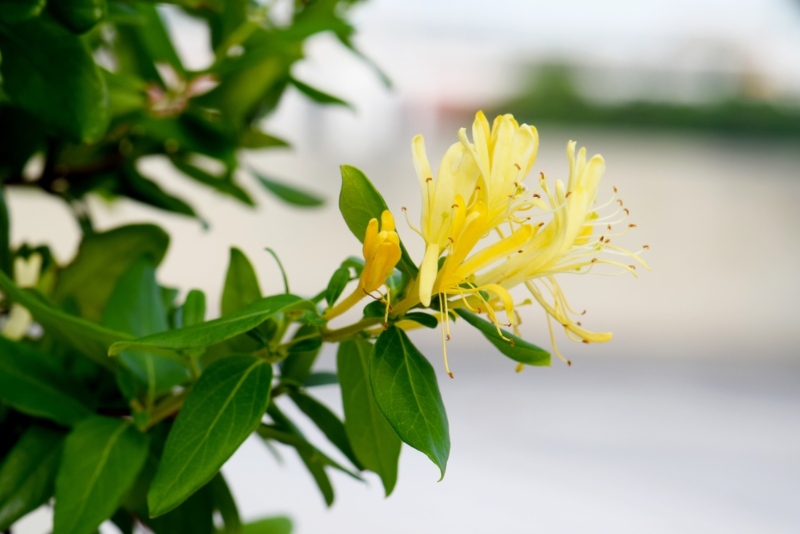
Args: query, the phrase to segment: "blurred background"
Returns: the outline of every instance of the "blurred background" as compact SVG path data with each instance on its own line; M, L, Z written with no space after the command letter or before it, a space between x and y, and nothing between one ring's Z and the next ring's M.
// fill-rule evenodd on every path
M245 184L260 206L254 210L169 174L169 165L155 157L145 163L165 189L188 196L212 227L128 202L92 202L97 225L104 229L143 219L159 221L172 235L172 245L161 271L162 284L205 290L211 311L217 309L230 246L242 248L255 264L266 293L282 291L280 272L263 247L273 247L287 268L293 293L316 294L342 260L361 251L338 214L339 163L357 165L374 181L398 219L402 205L418 220L419 191L410 156L410 138L422 132L432 161L437 161L479 108L490 114L508 112L539 128L542 148L533 172L566 178L565 144L571 139L606 158L607 172L601 198L617 186L638 227L617 244L636 250L646 242L652 271L633 277L579 277L562 281L573 306L589 310L583 325L616 334L611 344L585 346L561 339L560 348L574 363L515 374L513 366L470 329L457 324L448 351L456 379L443 374L437 331L412 336L437 367L454 443L446 478L437 484L437 469L418 451L404 448L397 490L386 500L376 476L365 485L332 472L338 501L328 510L299 461L286 451L281 464L258 442L249 440L224 469L246 519L282 513L293 517L298 533L668 532L791 533L800 532L800 366L797 316L800 208L800 3L787 0L561 1L369 0L356 11L357 43L394 83L389 91L374 70L325 35L311 41L293 75L352 103L354 108L322 108L289 91L266 129L292 142L293 149L249 155L249 164L266 175L302 186L328 198L324 208L301 211ZM9 193L14 243L52 242L60 263L71 258L80 235L62 202L32 190ZM201 69L211 61L201 25L165 7L187 67ZM523 311L525 338L549 347L543 311L533 305ZM414 258L421 259L422 246L402 220L398 229ZM42 533L43 510L21 522L19 532ZM319 397L336 405L338 390L321 388ZM325 353L320 361L334 369L334 354Z

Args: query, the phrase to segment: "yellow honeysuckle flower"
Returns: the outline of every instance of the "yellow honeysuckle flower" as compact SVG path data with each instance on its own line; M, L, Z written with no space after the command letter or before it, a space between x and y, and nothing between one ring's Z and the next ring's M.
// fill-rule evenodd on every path
M587 162L585 148L575 154L575 142L568 143L570 173L567 182L557 181L553 190L542 174L539 180L540 194L528 190L523 183L535 160L539 142L536 128L520 124L510 115L498 116L491 127L482 112L478 112L472 128L472 142L463 128L459 131L460 147L452 146L442 163L437 181L433 183L421 136L414 137L414 163L423 188L422 226L420 233L426 242L426 251L417 281L420 302L428 307L431 295L438 294L443 326L443 344L449 337L447 309L462 306L480 313L486 313L499 330L503 324L517 328L519 322L510 290L523 284L546 312L554 351L561 357L556 345L551 320L559 321L571 339L588 343L609 341L612 334L587 331L578 321L553 275L559 273L587 273L598 264L605 264L635 275L635 266L599 254L626 256L647 268L640 255L610 244L610 238L625 234L633 225L616 234L612 228L624 220L629 212L615 196L603 206L596 207L596 196L606 165L599 154ZM617 209L604 217L597 213L610 205ZM500 322L498 311L504 311L508 320ZM445 259L439 268L438 257L445 253ZM400 314L410 302L397 306ZM602 234L594 234L599 227L606 227ZM479 170L475 180L473 165ZM500 238L486 239L491 233ZM549 221L534 221L547 216Z
M324 317L329 320L345 312L363 298L381 287L392 273L401 256L400 241L396 231L394 217L386 210L381 213L380 229L378 219L373 218L369 221L363 242L362 250L365 262L357 287L350 295L324 313Z

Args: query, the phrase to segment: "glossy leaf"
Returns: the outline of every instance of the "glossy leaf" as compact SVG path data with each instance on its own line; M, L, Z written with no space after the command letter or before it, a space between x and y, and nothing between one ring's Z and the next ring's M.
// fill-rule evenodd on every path
M305 415L309 417L328 439L333 444L350 460L357 469L364 469L354 453L348 440L344 425L337 415L326 406L308 394L303 392L298 391L290 394L291 399Z
M217 361L206 369L190 392L168 437L159 467L148 494L148 504L151 516L155 517L164 514L177 506L210 480L247 437L259 424L268 404L272 378L272 366L265 361L246 355L226 357Z
M183 200L166 192L154 181L142 175L132 164L125 167L120 176L119 193L138 201L163 210L191 217L198 217L194 208Z
M381 412L403 442L426 454L439 468L443 478L450 449L449 426L433 368L427 360L414 346L404 332L391 325L377 339L370 365L370 382L374 398Z
M348 165L341 166L342 184L339 200L339 208L349 229L363 243L369 221L373 218L380 220L382 212L388 208L383 198L363 172L356 168ZM416 276L418 269L401 243L402 255L397 267L412 278Z
M287 357L280 363L281 375L281 379L289 379L297 383L302 383L310 376L312 368L319 354L321 348L321 344L314 346L305 346L301 343L296 343L289 347ZM319 330L318 327L311 325L303 325L296 332L294 338L315 334Z
M287 517L273 517L271 518L262 519L245 525L242 531L242 534L291 534L292 530L292 521Z
M134 428L130 422L103 417L92 417L78 424L66 439L62 459L56 480L56 501L53 534L80 534L93 531L118 508L123 498L134 483L147 457L149 438Z
M115 342L129 338L126 334L116 332L58 310L46 304L29 292L21 289L8 278L4 273L0 272L0 288L12 300L19 303L28 309L36 320L44 327L45 331L66 342L80 352L102 365L112 369L116 368L116 362L107 358L105 354L108 346Z
M167 330L169 326L160 288L155 278L155 270L150 260L142 257L130 270L121 276L116 288L109 298L104 311L102 325L136 336L142 336ZM186 381L189 377L188 368L183 364L160 355L141 351L124 351L119 355L127 369L131 370L141 384L145 385L148 401L153 402L157 396Z
M99 139L104 133L108 124L108 93L104 79L96 65L88 47L81 39L57 23L45 17L38 17L16 24L0 25L0 49L3 55L0 69L3 79L3 90L11 100L55 129L77 141L89 142ZM30 39L32 35L36 35L35 46Z
M289 204L300 207L314 207L324 205L324 199L316 195L285 183L268 178L259 173L253 173L257 180L269 191L277 197Z
M398 464L401 447L401 441L376 404L369 378L369 365L371 353L373 349L372 344L364 340L348 340L340 344L337 354L337 367L345 418L344 427L355 454L365 468L377 473L381 478L387 497L393 490L397 480Z
M276 147L288 147L289 143L282 139L263 132L258 130L247 128L240 135L239 142L239 146L243 148L258 149Z
M46 5L46 0L6 0L0 3L0 22L17 23L38 16Z
M427 328L436 328L438 324L438 319L432 315L426 313L420 312L411 312L406 314L401 318L404 320L410 320L416 322L421 325Z
M231 173L226 173L220 176L214 175L178 157L175 157L170 159L174 166L182 173L188 177L198 182L211 187L221 193L232 197L250 206L256 205L249 194L240 186L236 184Z
M515 361L532 366L549 366L551 362L551 356L549 352L518 337L504 330L503 334L508 340L503 339L498 333L496 328L493 324L466 310L459 308L454 311L471 325L479 330L501 353Z
M346 267L339 267L334 272L328 284L325 294L325 298L329 306L333 306L336 301L341 295L350 279L350 269Z
M63 425L69 426L91 415L91 411L77 396L76 388L69 380L65 371L56 364L51 355L45 354L29 346L0 337L0 399L22 412L37 417L42 417Z
M282 294L261 299L236 313L207 322L144 337L134 340L115 343L109 348L109 355L115 355L124 350L135 349L173 351L186 351L211 346L244 333L256 327L277 313L315 309L313 304L296 296L288 294Z
M5 531L18 519L43 504L53 495L54 483L60 459L64 434L57 431L40 427L31 427L19 440L0 467L0 530Z
M158 226L146 224L119 227L105 232L85 235L75 258L60 274L55 291L55 298L59 303L71 298L78 306L81 316L96 321L100 321L105 303L122 275L141 257L146 257L155 265L159 264L163 258L169 245L169 236Z
M48 2L48 10L59 22L73 32L79 34L88 31L104 18L107 11L106 0L57 0Z

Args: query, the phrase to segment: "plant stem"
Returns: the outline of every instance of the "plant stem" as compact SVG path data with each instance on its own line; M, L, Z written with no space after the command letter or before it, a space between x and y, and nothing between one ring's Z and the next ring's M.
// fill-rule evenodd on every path
M360 332L369 327L379 324L383 321L383 317L369 317L352 324L335 330L325 331L321 332L321 340L328 342L335 342L340 341Z
M150 416L150 420L147 426L147 429L151 428L157 424L178 412L182 406L188 393L188 389L185 389L177 395L169 397L153 408Z

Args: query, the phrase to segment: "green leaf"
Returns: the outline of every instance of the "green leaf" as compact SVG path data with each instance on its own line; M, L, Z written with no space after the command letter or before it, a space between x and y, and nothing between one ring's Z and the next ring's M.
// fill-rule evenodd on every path
M105 367L115 370L117 363L106 357L106 351L112 343L130 338L125 334L113 331L73 316L49 306L29 292L21 289L2 272L0 272L0 289L12 300L19 303L29 310L34 318L43 326L46 332L66 342L78 351Z
M174 47L167 31L155 6L146 4L142 2L127 3L137 20L141 20L140 24L132 25L119 24L115 26L115 31L119 33L120 38L115 40L117 56L122 72L135 73L144 79L165 82L155 67L155 63L165 63L171 65L175 72L183 74L185 70ZM117 4L113 1L111 5Z
M319 354L321 348L321 344L314 346L303 345L301 341L290 346L287 357L280 363L281 378L293 380L298 383L302 383L309 377L312 368ZM318 332L318 327L311 325L302 325L295 334L294 338L302 337L307 335L311 335Z
M504 330L503 335L511 341L503 339L499 334L495 325L462 308L457 308L455 312L471 325L479 330L501 353L515 361L532 366L551 366L551 356L549 352L514 335Z
M204 322L205 317L206 303L205 294L199 290L191 290L187 295L186 299L182 307L182 317L184 326L190 326Z
M0 469L0 530L5 531L18 519L43 504L53 495L54 483L62 449L64 434L57 431L40 427L31 427L22 436L6 457Z
M46 0L5 0L0 3L0 22L7 23L17 23L38 16L46 5Z
M223 532L226 534L240 534L242 529L241 521L235 500L222 474L218 473L207 486L211 494L215 509L219 511L225 527Z
M256 178L266 189L279 198L289 204L300 207L316 207L324 204L324 199L318 196L303 190L272 179L267 178L261 174L253 172L253 174Z
M353 166L341 165L342 185L339 200L339 208L348 227L358 240L363 242L369 222L373 217L380 220L382 212L388 209L384 199L363 172ZM410 256L401 242L402 255L397 267L412 278L416 277L418 270Z
M147 178L137 171L134 165L126 165L121 174L120 188L119 193L132 199L157 208L191 217L199 218L193 207L181 199L166 192L155 182Z
M345 418L344 426L351 445L356 456L364 467L380 475L387 497L393 490L397 480L399 456L401 449L401 441L379 409L375 401L369 377L369 366L372 344L364 340L348 340L340 344L337 353L337 367Z
M289 147L289 142L261 131L250 128L241 131L238 145L242 148L251 149L259 149L275 147Z
M291 534L293 526L291 520L287 517L274 517L264 519L245 525L242 531L242 534Z
M0 399L22 412L37 417L43 417L63 425L69 426L91 415L91 410L80 399L74 385L69 380L65 371L58 366L50 355L42 353L32 347L0 337Z
M294 295L282 294L261 299L236 313L207 322L144 337L134 340L115 343L110 347L108 353L113 356L124 350L135 349L173 351L184 351L207 347L221 342L253 329L277 313L316 309L313 304Z
M221 300L221 314L225 316L241 310L261 298L261 292L255 271L244 253L233 246L230 250L230 258Z
M329 371L319 371L309 374L308 376L303 382L303 387L315 387L329 385L334 385L339 383L337 374Z
M104 134L108 124L108 93L104 79L96 65L88 47L81 39L58 24L44 17L38 17L14 25L0 25L0 50L3 54L0 69L3 79L3 89L10 99L58 131L80 142L89 142L99 139Z
M167 330L169 326L160 288L155 278L155 270L150 260L142 257L120 278L116 288L109 298L104 311L102 325L136 336L142 336ZM152 403L160 395L185 382L189 377L189 372L186 366L160 355L141 351L124 351L119 355L126 367L131 370L141 384L146 385L147 399Z
M410 320L416 322L424 327L433 329L437 327L438 323L438 319L435 317L429 314L421 312L411 312L406 314L401 318L404 320Z
M155 518L147 518L146 511L141 520L156 534L216 534L217 532L214 526L214 497L210 488L211 482L193 494L179 506L167 513ZM218 474L216 478L222 475Z
M89 30L104 18L107 12L107 8L105 0L56 0L48 3L48 10L59 22L74 33L80 34Z
M339 417L335 414L326 406L306 393L298 391L290 394L291 399L305 415L309 417L328 439L333 444L350 460L357 469L363 469L352 449L345 431L345 427Z
M319 90L300 81L292 77L289 79L290 83L296 87L300 92L313 101L320 104L329 105L339 105L353 109L351 104L339 98Z
M250 206L255 206L254 202L248 193L234 181L233 174L229 171L219 177L189 163L185 160L178 157L172 157L171 162L179 171L188 177L198 182L211 187L221 193L232 197Z
M351 277L349 268L345 267L339 267L334 272L330 280L325 293L325 298L329 306L333 306L336 300L340 297Z
M98 416L87 419L78 424L66 439L61 463L56 480L56 501L53 534L80 534L92 531L113 514L133 484L145 461L148 452L149 438L135 429L130 422Z
M12 275L12 256L10 252L10 221L7 206L5 199L5 189L0 183L0 270L8 275Z
M404 332L393 325L378 336L370 366L370 383L375 401L381 412L403 442L426 454L439 468L443 478L450 449L449 427L433 367L414 346Z
M148 494L148 504L151 516L155 517L164 514L177 506L210 480L247 437L259 424L268 404L272 378L272 366L265 361L244 355L226 357L217 361L206 369L189 394L168 437L161 462Z
M146 224L119 227L106 232L85 235L75 258L60 274L55 291L55 300L61 304L67 299L74 299L82 316L95 321L100 321L105 304L122 275L126 272L142 257L150 259L154 265L158 265L164 257L169 244L169 236L158 226Z

